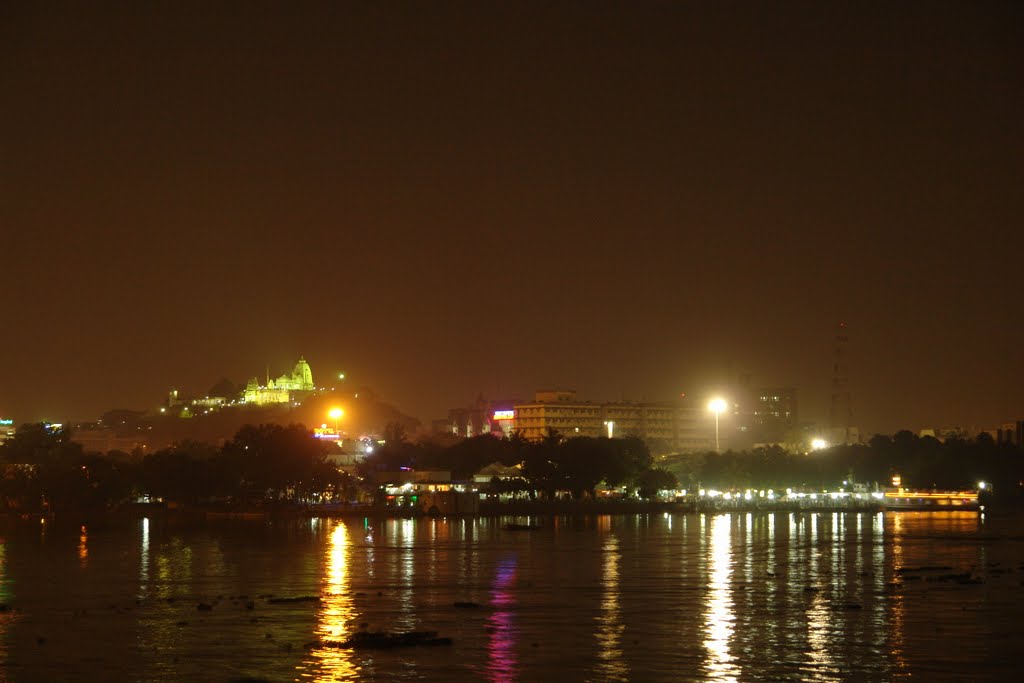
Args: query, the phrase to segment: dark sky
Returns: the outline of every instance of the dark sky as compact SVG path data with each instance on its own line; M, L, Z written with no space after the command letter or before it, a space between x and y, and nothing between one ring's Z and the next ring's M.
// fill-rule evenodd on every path
M926 426L990 426L1024 415L1024 224L1024 5L1016 2L600 3L180 3L4 3L0 22L0 414L21 420L91 418L110 407L152 407L171 386L204 393L217 379L283 371L304 354L318 379L339 370L426 421L478 395L528 397L539 387L574 387L587 399L663 399L705 391L744 371L758 384L798 386L805 419L824 419L828 412L832 338L841 319L850 330L850 380L856 422L868 433Z

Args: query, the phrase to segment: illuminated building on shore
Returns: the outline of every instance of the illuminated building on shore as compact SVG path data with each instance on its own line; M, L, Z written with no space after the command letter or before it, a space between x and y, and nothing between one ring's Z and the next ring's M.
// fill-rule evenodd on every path
M265 385L260 385L257 378L253 377L249 380L243 396L243 402L247 404L263 405L281 403L287 403L293 400L293 394L297 392L310 392L315 389L309 364L301 357L290 374L280 376L276 380L268 378Z

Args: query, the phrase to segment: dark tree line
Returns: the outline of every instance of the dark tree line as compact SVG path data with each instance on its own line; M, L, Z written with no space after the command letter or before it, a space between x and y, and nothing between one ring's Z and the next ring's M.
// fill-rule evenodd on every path
M793 486L812 488L836 487L844 481L887 486L898 473L905 487L949 489L975 488L980 481L991 482L997 495L1017 495L1024 477L1024 450L1012 445L995 443L987 433L973 440L947 439L943 443L932 437L919 437L908 431L900 431L893 436L875 435L868 444L836 446L806 454L794 454L777 447L761 448L749 451L676 455L665 458L661 464L676 475L684 487L743 488L783 488Z
M480 436L445 447L430 442L409 443L400 428L389 429L387 443L363 462L361 475L406 469L450 471L454 480L467 480L491 463L520 467L518 477L493 482L493 490L549 500L566 491L577 499L593 497L599 484L630 489L645 497L669 488L832 488L844 482L886 486L897 473L905 486L913 488L973 489L980 480L993 484L996 495L1019 496L1024 478L1024 449L995 442L985 434L973 440L920 438L906 431L891 436L876 436L866 445L839 446L807 454L791 454L779 448L666 456L655 463L642 439L631 437L610 439L585 437L564 439L555 434L540 441ZM185 503L219 501L248 504L271 501L298 502L310 500L349 501L357 497L360 482L327 461L327 447L300 425L245 426L221 447L186 441L141 457L115 452L106 455L84 452L65 429L52 430L42 425L26 425L0 447L0 507L11 510L109 509L140 497Z
M356 494L353 480L327 461L327 448L300 425L281 426L277 425L246 426L221 447L187 441L137 458L117 451L104 455L84 452L65 429L52 430L37 424L22 426L14 437L0 446L4 477L0 482L0 496L4 508L23 511L74 509L106 510L143 496L188 504L218 500L242 503L269 501L305 501L313 494L327 493L331 499L348 500Z

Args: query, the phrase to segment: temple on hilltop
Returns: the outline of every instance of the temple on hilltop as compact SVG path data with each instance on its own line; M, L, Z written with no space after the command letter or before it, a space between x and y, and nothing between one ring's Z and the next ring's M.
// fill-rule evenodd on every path
M244 393L243 403L260 405L291 402L295 392L309 392L314 390L314 386L310 366L304 358L300 357L292 372L274 379L267 378L266 384L261 386L257 377L250 378Z

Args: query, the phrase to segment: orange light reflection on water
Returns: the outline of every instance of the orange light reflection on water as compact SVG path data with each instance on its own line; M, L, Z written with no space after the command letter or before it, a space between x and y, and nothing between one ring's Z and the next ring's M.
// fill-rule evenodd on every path
M890 601L891 610L889 631L890 637L890 656L898 676L907 676L908 664L905 655L904 646L905 611L904 596L903 591L895 590ZM903 544L904 528L903 530L904 513L897 512L892 515L893 521L892 531L893 577L900 577L905 564Z
M351 543L346 525L339 521L332 530L328 546L326 571L323 583L322 600L316 633L320 641L344 641L354 633L353 626L357 616L350 590L348 567ZM335 647L318 647L309 652L314 659L308 666L308 673L315 681L353 681L358 679L359 671L351 650Z
M618 564L621 557L617 536L609 535L604 542L603 553L602 583L603 597L596 635L599 646L599 658L598 669L604 681L629 681L629 669L623 658L622 637L625 627L622 621L619 600L620 589Z
M80 535L78 549L78 554L81 566L84 567L88 564L88 534L86 526L82 525L80 528Z

